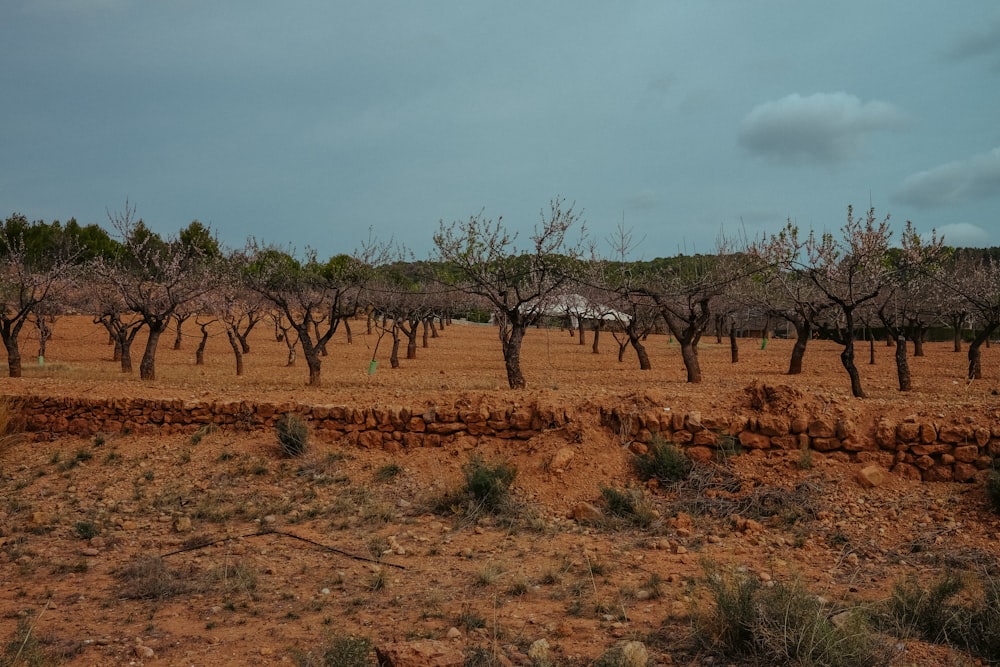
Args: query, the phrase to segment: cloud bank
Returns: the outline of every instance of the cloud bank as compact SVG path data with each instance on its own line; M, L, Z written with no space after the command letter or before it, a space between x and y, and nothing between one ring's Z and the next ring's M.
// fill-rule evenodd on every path
M973 200L994 197L1000 195L1000 146L988 152L976 155L964 160L949 162L930 169L912 174L905 179L895 194L895 198L902 202L925 208L932 208L964 203Z
M877 131L897 129L905 123L905 115L891 104L879 101L862 102L858 97L844 92L818 93L805 97L795 94L757 106L740 122L739 143L752 154L781 163L808 163L833 164L857 158L863 154L866 136Z

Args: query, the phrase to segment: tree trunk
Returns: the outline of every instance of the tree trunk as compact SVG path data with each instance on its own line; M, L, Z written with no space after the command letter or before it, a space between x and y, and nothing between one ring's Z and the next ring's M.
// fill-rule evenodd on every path
M183 324L187 317L175 316L176 328L176 333L173 345L173 350L180 350L182 345L182 337L183 339L182 328Z
M130 331L126 328L121 328L117 335L119 340L118 345L120 349L120 355L121 372L129 374L133 373L133 368L131 352L131 345L133 341L136 330Z
M417 339L418 329L415 322L411 322L410 329L406 330L407 340L406 359L415 359L417 356Z
M856 398L864 398L865 395L861 385L860 376L855 364L854 338L849 332L844 342L844 349L840 356L842 364L849 376L851 385L852 395Z
M873 332L870 329L868 338L869 342L869 365L876 365L875 346L875 340Z
M702 378L696 345L693 341L679 341L681 346L681 353L683 362L687 372L687 382L692 383L700 383Z
M599 337L602 326L602 320L596 320L593 326L593 333L592 354L599 354Z
M200 324L201 332L201 338L198 346L196 350L196 365L204 365L204 351L206 347L209 336L208 328L208 324Z
M586 344L585 337L585 326L583 318L578 318L578 331L579 345L582 346Z
M907 358L907 348L905 338L901 334L897 340L897 344L895 353L895 357L899 387L899 391L903 392L912 390L912 380Z
M787 374L792 375L801 374L804 355L806 351L807 345L812 336L813 330L812 325L808 322L804 321L793 323L796 331L796 338L791 355L789 368Z
M957 353L961 352L962 344L962 334L961 325L963 318L961 317L952 316L953 338L953 351Z
M344 317L342 320L346 336L346 341L349 345L353 343L353 336L348 317Z
M640 370L651 370L651 363L647 351L638 336L630 333L628 338L629 342L636 351L640 366Z
M2 333L3 342L7 352L8 360L9 377L14 378L18 378L22 377L22 368L21 357L18 342L18 326L12 327L10 322L4 322L1 329Z
M391 368L396 369L400 367L398 353L401 340L399 334L398 329L394 326L391 332L393 344L391 349L390 360L390 364Z
M739 349L736 334L735 323L729 328L729 339L731 351L731 363L738 363L739 359Z
M140 379L146 381L153 381L156 379L155 375L155 357L159 338L165 329L165 323L157 323L153 324L149 324L149 332L143 356L140 363Z
M227 336L235 357L236 367L236 376L242 376L244 371L243 364L243 352L238 334L231 329L227 327Z
M421 320L422 326L422 348L428 348L429 346L430 328L427 317Z
M625 352L628 346L630 341L627 337L622 340L616 337L616 341L618 345L618 362L623 364Z
M526 387L526 382L521 369L520 358L521 347L526 330L526 324L514 324L511 328L508 339L502 341L503 353L508 381L510 389L522 389Z
M992 333L1000 323L989 324L978 334L977 334L969 345L968 354L969 363L968 372L968 380L981 379L982 375L981 360L981 350L982 346L989 338Z
M925 357L923 342L924 344L924 338L926 334L926 329L921 329L919 328L914 331L913 337L914 351L914 357Z
M47 343L52 334L52 330L48 325L44 316L36 318L36 325L38 329L39 337L39 347L38 354L39 360L43 360L46 353Z
M434 321L435 318L433 316L428 319L429 325L431 333L431 338L438 338L439 334L438 329ZM442 329L443 327L443 321L442 323Z

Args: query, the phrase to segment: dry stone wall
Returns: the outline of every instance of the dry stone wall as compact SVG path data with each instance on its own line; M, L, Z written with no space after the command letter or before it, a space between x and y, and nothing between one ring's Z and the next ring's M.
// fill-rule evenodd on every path
M461 403L454 407L411 408L403 407L358 407L239 401L203 401L24 396L7 396L24 420L24 427L41 438L62 434L84 436L121 433L154 434L192 433L210 424L248 430L272 427L283 414L294 413L308 422L314 434L322 439L389 451L475 441L479 437L526 440L543 431L572 423L575 417L564 408L514 404L498 407L478 407ZM600 423L611 431L621 443L640 451L656 437L681 445L694 459L710 459L721 449L792 450L807 449L862 463L876 463L902 476L927 481L972 481L991 466L992 458L1000 454L1000 424L980 425L971 418L938 422L912 417L896 422L886 419L865 427L848 419L770 414L704 416L695 411L685 414L657 409L638 410L633 406L601 408Z
M391 450L439 445L459 439L486 436L503 439L528 439L543 430L560 427L572 421L564 409L514 404L497 408L476 407L461 403L457 406L414 409L403 407L358 407L239 401L202 401L23 396L8 396L23 419L26 430L40 435L70 434L88 437L99 433L110 435L124 432L140 434L192 433L210 424L249 430L272 427L283 414L294 413L306 421L316 436L329 440L341 440L363 447Z
M633 449L641 449L657 436L683 447L693 459L710 459L720 449L792 450L803 449L821 452L845 460L877 464L907 478L929 481L972 482L991 466L993 457L1000 455L1000 424L978 425L971 416L951 421L933 421L910 416L897 422L884 418L866 427L844 418L789 416L765 413L722 417L704 417L699 413L679 414L659 409L639 410L629 407L602 410L600 422L618 434L620 441L633 443Z

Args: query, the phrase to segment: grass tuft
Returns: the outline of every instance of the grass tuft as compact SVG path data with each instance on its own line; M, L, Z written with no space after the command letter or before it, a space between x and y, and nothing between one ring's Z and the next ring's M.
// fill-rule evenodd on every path
M294 458L302 455L307 449L309 434L308 426L302 418L292 413L288 413L279 418L275 425L279 446L284 456Z
M633 461L633 465L639 477L645 481L655 479L659 485L667 487L677 484L687 478L693 468L693 463L684 451L663 439L660 435L656 433L646 452L636 457Z

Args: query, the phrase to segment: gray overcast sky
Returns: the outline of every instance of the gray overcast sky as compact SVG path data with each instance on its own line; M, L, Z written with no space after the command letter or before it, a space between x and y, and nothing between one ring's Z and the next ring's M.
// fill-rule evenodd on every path
M122 211L127 197L150 227L169 235L196 219L212 226L227 245L240 247L248 237L327 255L355 250L370 235L403 243L419 258L428 257L439 221L451 222L484 211L526 236L557 194L582 208L591 236L603 242L623 223L641 243L634 259L713 251L718 236L778 230L789 218L806 228L835 231L844 223L847 204L891 215L897 230L910 219L921 232L937 228L951 245L1000 246L1000 6L993 0L948 3L926 0L755 1L573 0L544 2L257 0L4 0L0 7L0 214L107 224L107 212Z

